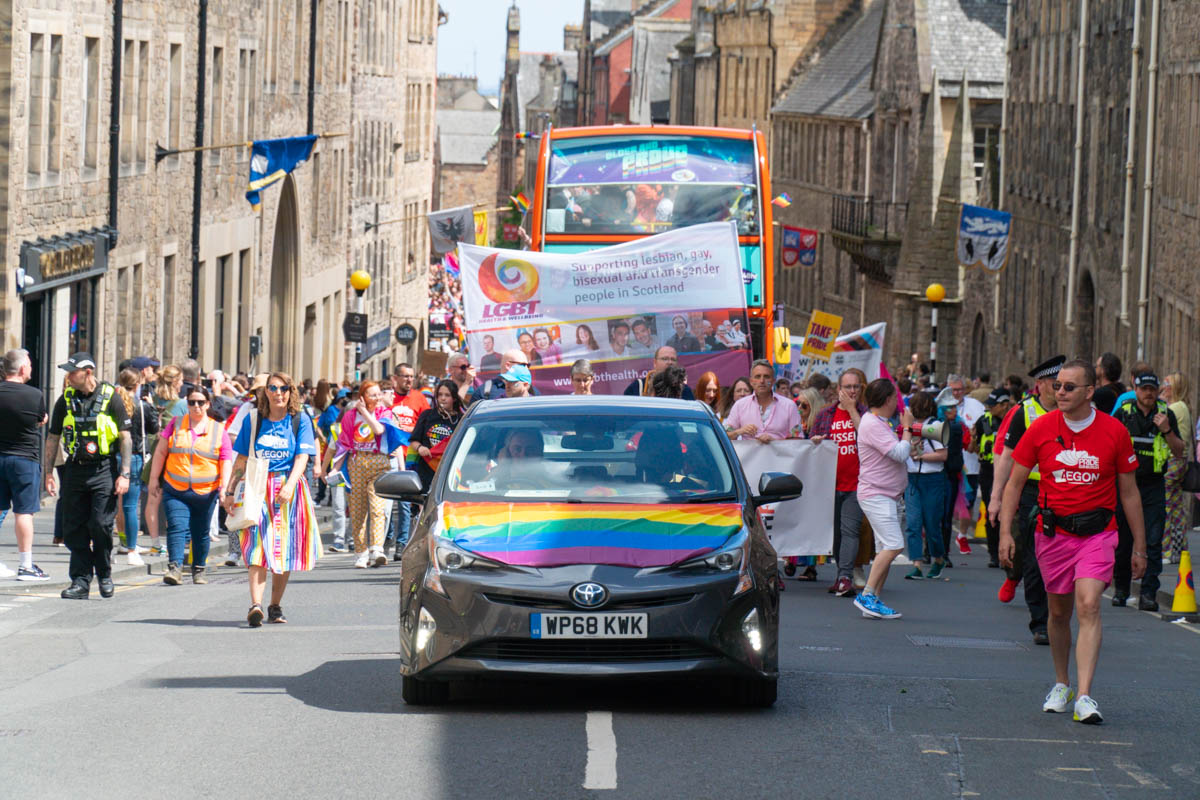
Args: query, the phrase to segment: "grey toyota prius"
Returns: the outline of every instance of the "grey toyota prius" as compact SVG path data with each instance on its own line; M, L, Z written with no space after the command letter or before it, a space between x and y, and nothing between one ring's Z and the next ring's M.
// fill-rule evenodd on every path
M414 472L394 470L374 484L382 496L421 504L402 562L399 605L400 655L404 699L413 705L446 702L452 681L483 677L607 679L717 677L746 705L771 706L777 691L779 587L775 553L758 518L758 506L800 496L802 487L795 475L766 473L755 494L747 484L731 444L711 411L698 402L620 396L510 398L478 403L465 416L445 450L427 496Z

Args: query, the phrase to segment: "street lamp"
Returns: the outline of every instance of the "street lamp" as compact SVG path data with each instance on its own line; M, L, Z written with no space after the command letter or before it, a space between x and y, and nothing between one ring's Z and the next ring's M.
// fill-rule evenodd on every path
M356 294L357 299L356 306L356 313L363 314L363 295L371 283L371 277L369 273L361 269L353 272L350 277L350 283ZM356 379L361 380L360 367L361 363L362 343L358 341L355 346Z
M931 333L930 356L930 378L931 384L936 384L936 368L938 333L938 304L944 300L946 295L945 287L938 283L932 283L925 289L925 296L932 306L931 311Z

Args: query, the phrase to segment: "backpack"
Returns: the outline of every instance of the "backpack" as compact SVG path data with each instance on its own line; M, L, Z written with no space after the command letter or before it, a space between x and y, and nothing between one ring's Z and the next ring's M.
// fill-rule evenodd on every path
M949 452L945 464L945 471L949 474L956 474L962 471L964 464L962 438L962 423L956 418L951 424L951 435L947 448Z

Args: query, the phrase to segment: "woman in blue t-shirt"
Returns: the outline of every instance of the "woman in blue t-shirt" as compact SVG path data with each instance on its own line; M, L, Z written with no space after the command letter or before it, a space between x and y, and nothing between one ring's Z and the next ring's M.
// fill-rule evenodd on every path
M287 622L280 606L290 571L313 569L320 554L320 543L315 512L304 474L309 460L317 455L311 419L301 410L301 401L291 377L278 371L271 375L256 400L256 407L243 423L234 443L235 463L223 501L228 512L233 512L234 488L245 472L246 460L251 455L269 462L269 475L259 524L241 531L240 540L242 554L249 571L249 584L252 603L247 618L251 627L261 626L264 615L261 603L268 569L274 574L266 619L274 624Z

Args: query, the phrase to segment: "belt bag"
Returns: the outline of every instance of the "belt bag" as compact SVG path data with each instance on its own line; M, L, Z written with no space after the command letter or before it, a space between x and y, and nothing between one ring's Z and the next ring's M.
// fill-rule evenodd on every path
M1109 529L1115 510L1101 508L1069 515L1057 515L1051 510L1042 510L1043 525L1046 529L1047 515L1051 518L1053 527L1067 533L1084 537L1101 533ZM1049 536L1054 535L1043 530Z

